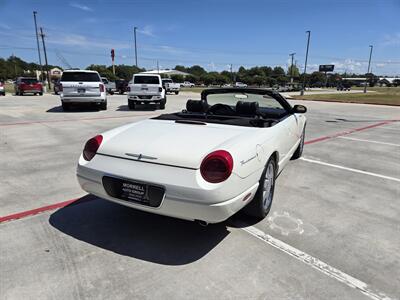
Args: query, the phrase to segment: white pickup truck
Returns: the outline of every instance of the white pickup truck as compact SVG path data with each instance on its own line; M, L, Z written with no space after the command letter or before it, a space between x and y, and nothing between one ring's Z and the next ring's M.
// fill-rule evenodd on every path
M116 83L112 81L110 81L105 77L101 77L103 83L104 83L106 90L107 93L111 95L112 95L117 91L116 88Z
M167 101L165 89L162 87L162 83L160 75L148 74L134 74L132 80L129 84L128 91L128 105L129 109L135 109L137 104L159 104L159 109L165 109L166 101Z
M191 88L195 86L195 84L188 81L185 81L179 85L181 85L181 87L187 87Z
M180 85L179 83L175 83L171 80L173 79L165 78L163 80L162 78L162 83L164 90L165 88L166 93L175 93L177 96L179 93L180 89Z

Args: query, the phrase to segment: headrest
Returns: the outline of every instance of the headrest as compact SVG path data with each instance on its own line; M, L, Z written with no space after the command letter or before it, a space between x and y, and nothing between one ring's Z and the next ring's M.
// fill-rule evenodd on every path
M206 112L208 108L208 104L203 100L188 100L186 104L186 108L188 112L193 112L202 113Z
M238 101L236 105L236 113L240 115L253 116L257 114L259 107L259 103L257 102L250 102Z

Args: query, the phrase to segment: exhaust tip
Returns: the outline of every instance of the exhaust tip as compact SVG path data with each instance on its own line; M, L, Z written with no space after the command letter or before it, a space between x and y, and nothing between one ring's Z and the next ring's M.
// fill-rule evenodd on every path
M209 223L205 221L201 220L195 220L197 224L198 224L203 227L207 227Z

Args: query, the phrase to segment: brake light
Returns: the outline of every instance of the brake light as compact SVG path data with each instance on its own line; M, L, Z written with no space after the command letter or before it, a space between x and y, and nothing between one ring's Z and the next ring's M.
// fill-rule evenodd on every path
M213 152L206 156L201 164L200 171L203 178L207 181L211 183L219 183L224 181L229 178L232 172L233 166L233 159L230 153L224 150L218 150Z
M85 145L83 152L83 156L85 160L89 161L92 160L95 155L96 155L97 151L101 144L103 139L102 135L98 135L88 140Z
M100 84L99 86L100 88L100 92L104 92L105 91L105 87L104 84Z
M162 87L159 87L159 92L162 92Z

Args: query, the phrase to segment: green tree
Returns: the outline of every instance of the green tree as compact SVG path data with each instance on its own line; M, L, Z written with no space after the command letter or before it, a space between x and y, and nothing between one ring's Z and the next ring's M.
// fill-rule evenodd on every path
M295 65L291 66L290 65L287 72L287 76L295 78L299 78L300 75L299 68Z

